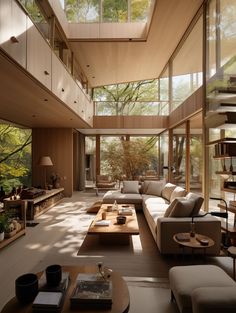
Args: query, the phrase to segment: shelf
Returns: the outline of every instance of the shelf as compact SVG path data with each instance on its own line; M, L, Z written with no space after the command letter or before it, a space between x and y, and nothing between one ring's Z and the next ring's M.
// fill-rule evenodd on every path
M236 155L232 155L224 154L225 155L221 155L213 156L213 159L222 159L236 157Z
M235 189L231 188L222 188L221 190L225 192L236 193L236 187Z
M220 143L235 143L236 145L236 138L228 137L224 138L223 138L213 141L209 142L205 145L209 145L208 146Z
M236 175L236 171L217 171L214 173L221 175Z
M25 235L25 228L22 229L17 233L13 236L9 238L7 238L0 242L0 249L6 246L21 236Z
M229 212L236 214L236 207L228 205L227 208ZM221 209L226 210L226 209L225 205L221 204L218 204L218 207Z

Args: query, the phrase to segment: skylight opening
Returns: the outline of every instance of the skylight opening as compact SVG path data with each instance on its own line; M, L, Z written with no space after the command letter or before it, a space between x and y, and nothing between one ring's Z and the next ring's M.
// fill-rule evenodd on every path
M120 0L118 1L108 0L59 0L66 14L67 19L69 23L112 23L143 22L147 22L150 15L150 12L153 7L154 0Z

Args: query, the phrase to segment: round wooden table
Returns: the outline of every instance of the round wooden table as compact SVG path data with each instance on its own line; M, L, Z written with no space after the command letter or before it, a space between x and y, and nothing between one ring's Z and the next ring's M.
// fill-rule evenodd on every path
M111 309L101 310L103 309L95 310L87 310L89 309L84 310L78 309L80 310L70 310L70 297L75 287L76 278L79 273L97 273L97 266L63 266L62 270L70 273L70 277L71 281L67 291L65 301L61 313L74 312L78 311L81 313L93 313L97 312L102 313L128 313L129 309L130 300L128 288L126 283L119 273L113 271L111 275L112 283L112 305ZM14 297L5 305L1 312L2 313L32 313L32 303L25 305L20 305L16 298ZM43 272L38 273L39 278Z
M174 241L179 244L180 248L181 246L183 250L183 255L184 253L185 246L187 248L191 248L192 250L192 254L194 254L194 250L203 250L204 256L206 252L206 249L214 245L216 243L209 237L201 234L197 234L197 232L193 238L192 236L191 238L190 233L178 233L180 234L175 234L173 237ZM178 240L178 235L184 235L182 236L190 239L186 241ZM200 240L207 240L209 244L205 245L201 244Z

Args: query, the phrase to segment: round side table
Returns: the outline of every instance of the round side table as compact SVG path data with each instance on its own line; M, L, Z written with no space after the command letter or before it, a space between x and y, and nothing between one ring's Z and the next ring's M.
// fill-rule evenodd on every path
M201 234L197 234L197 232L193 238L192 236L191 238L190 233L178 233L173 236L174 241L179 244L180 248L181 246L183 250L183 256L184 254L184 249L185 247L193 249L192 250L192 257L194 253L194 250L203 250L204 256L206 255L206 249L214 245L215 244L214 240L207 236ZM201 243L201 240L207 240L207 244L205 244L205 245ZM180 237L184 237L185 239L186 240L181 240Z
M236 251L236 247L234 246L230 246L227 251L228 251L228 253L233 259L233 277L234 281L236 279L235 274L235 267Z

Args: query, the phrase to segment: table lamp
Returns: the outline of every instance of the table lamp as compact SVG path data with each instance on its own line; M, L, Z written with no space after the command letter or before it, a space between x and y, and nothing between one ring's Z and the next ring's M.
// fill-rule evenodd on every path
M44 168L44 189L47 189L46 176L46 170L48 166L53 166L53 164L51 158L48 156L42 156L39 160L38 164L39 166L43 166Z

